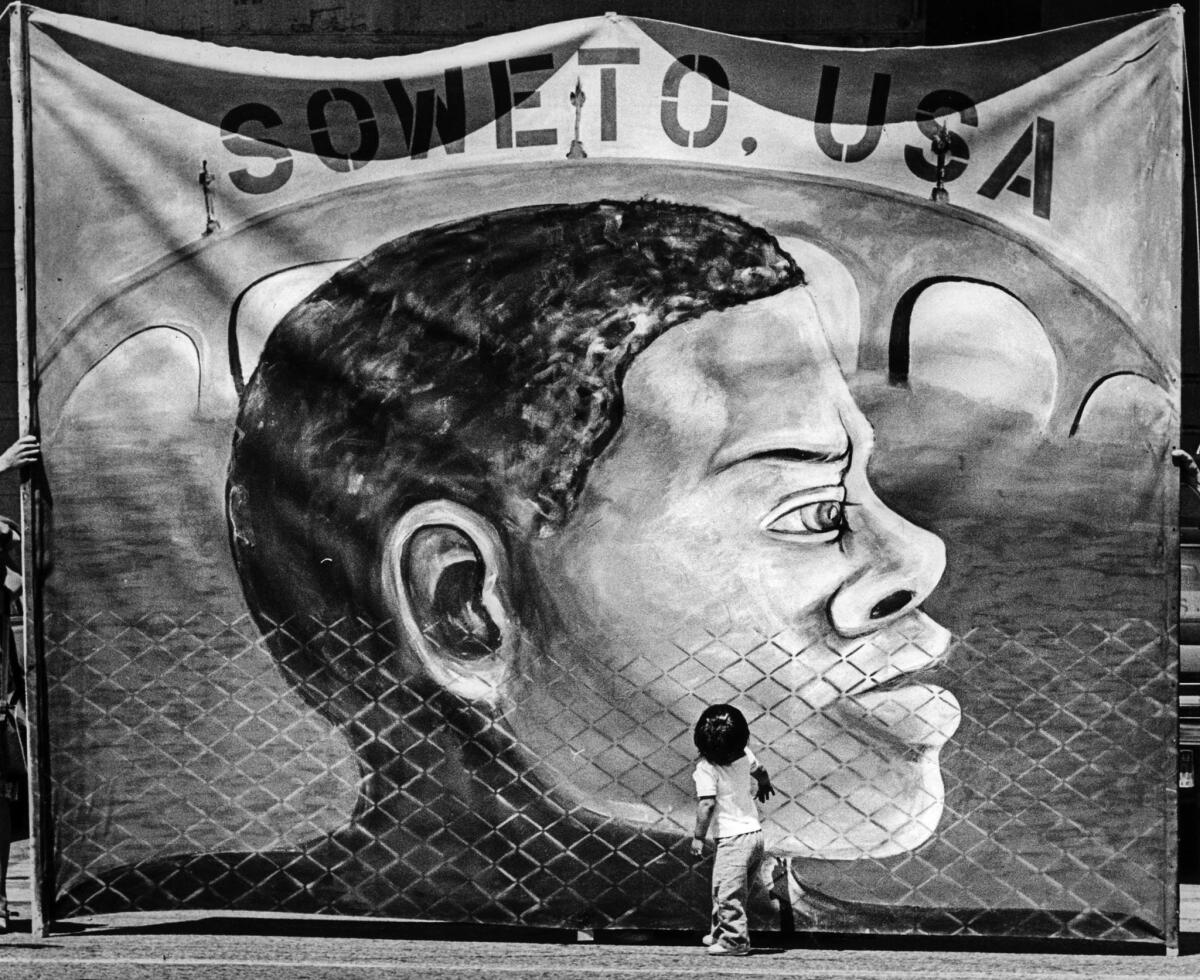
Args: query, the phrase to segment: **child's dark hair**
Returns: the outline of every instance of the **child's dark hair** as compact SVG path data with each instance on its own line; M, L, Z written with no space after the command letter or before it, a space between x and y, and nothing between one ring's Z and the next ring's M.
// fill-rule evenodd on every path
M694 742L702 757L713 765L729 765L742 756L749 741L749 730L747 722L741 711L729 704L711 705L703 711L694 728Z

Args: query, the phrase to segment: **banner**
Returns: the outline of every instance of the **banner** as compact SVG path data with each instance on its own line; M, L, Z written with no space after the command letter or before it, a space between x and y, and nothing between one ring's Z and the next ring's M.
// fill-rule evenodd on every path
M586 18L418 55L357 61L231 49L43 11L27 16L38 409L53 507L44 588L55 915L189 908L331 913L593 929L706 929L713 844L693 857L695 721L713 703L738 706L777 794L759 806L768 857L749 907L755 929L1169 941L1174 925L1175 558L1179 365L1182 24L1178 7L1003 42L933 49L827 49L769 43L620 15Z

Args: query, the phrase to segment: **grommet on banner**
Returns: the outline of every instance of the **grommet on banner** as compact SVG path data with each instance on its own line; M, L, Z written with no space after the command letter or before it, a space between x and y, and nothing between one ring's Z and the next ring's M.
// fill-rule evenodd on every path
M574 135L566 159L587 159L587 154L580 139L580 125L582 108L586 101L586 96L581 86L581 80L577 78L577 82L574 90L568 97L575 110Z
M931 139L931 148L937 157L936 170L936 184L931 193L931 200L938 203L949 203L948 191L945 186L945 161L950 148L950 140L946 125L944 121Z

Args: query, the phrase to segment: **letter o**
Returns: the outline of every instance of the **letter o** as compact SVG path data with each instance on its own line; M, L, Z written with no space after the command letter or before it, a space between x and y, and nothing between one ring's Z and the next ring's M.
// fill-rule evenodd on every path
M379 130L371 105L363 95L351 89L340 87L316 91L310 98L306 109L313 148L324 164L332 170L345 173L362 167L376 156L380 146ZM341 152L334 145L327 116L329 106L335 102L344 102L350 106L357 120L359 140L355 149L349 152Z
M661 121L664 132L675 144L685 147L704 148L714 144L724 130L728 116L729 83L727 73L716 59L706 55L683 55L670 65L664 77L662 86ZM693 71L705 77L712 85L709 119L704 128L695 132L685 129L679 121L678 108L679 93L681 82L688 73Z

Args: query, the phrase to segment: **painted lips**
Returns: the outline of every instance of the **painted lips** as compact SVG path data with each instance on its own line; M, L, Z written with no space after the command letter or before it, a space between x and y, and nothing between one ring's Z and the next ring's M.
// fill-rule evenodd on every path
M891 647L887 655L888 666L874 675L879 682L864 691L844 695L838 702L839 711L853 716L872 730L883 740L913 747L938 749L952 737L961 722L961 708L953 694L941 687L917 679L920 674L944 659L949 646L950 636L947 630L919 611L904 626L893 624L892 637L878 635L871 641L875 649ZM898 637L903 641L894 647L887 641Z
M945 689L927 682L873 689L862 694L845 698L843 705L853 705L854 713L879 726L889 735L909 746L939 748L954 735L961 721L961 710L957 699Z

